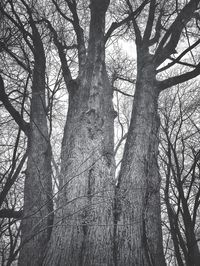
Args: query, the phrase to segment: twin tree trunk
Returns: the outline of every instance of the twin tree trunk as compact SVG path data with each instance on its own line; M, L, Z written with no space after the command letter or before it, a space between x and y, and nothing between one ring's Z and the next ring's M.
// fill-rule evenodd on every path
M114 169L113 144L114 134L113 130L114 112L112 105L112 92L105 67L103 52L100 57L99 49L103 46L97 40L93 44L95 53L88 55L84 73L75 81L71 82L69 89L70 93L69 106L62 147L62 167L60 177L61 182L59 194L59 205L55 214L54 229L44 265L69 265L73 266L80 265L108 265L161 266L165 264L162 246L162 239L160 209L160 181L157 164L159 118L157 112L157 104L159 93L153 69L150 63L138 68L138 74L131 122L118 183L116 189L114 178Z

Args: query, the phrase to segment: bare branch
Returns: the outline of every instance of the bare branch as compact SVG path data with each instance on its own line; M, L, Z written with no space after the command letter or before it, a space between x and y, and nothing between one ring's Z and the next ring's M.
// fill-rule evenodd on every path
M66 0L66 1L71 12L73 17L73 19L72 23L77 37L78 51L79 65L79 69L80 69L85 66L84 65L86 58L86 50L84 37L84 33L82 28L80 25L79 18L77 12L77 6L76 1L72 1Z
M22 219L23 213L23 211L22 210L18 211L17 211L10 209L4 209L6 208L0 210L0 218L11 218L18 219Z
M184 56L198 45L200 44L200 39L198 40L193 44L183 51L178 57L173 59L173 58L170 57L170 58L172 61L172 62L161 68L157 70L157 74L158 73L167 69L173 66L174 64L179 63L180 63L180 59L184 57ZM188 66L195 67L197 66L192 65L188 65Z
M149 40L149 44L147 45L151 46L158 42L161 34L162 24L161 25L162 20L163 12L161 9L160 12L155 28L155 34L153 38Z
M56 31L51 24L50 21L45 18L43 18L43 21L45 21L49 29L53 35L54 44L55 44L58 50L59 55L61 63L62 70L64 79L65 81L65 83L67 86L72 79L71 73L68 65L65 53L65 48L66 48L59 40L58 35Z
M26 152L22 158L17 168L12 176L8 176L8 178L0 195L0 206L1 206L7 195L9 191L18 177L22 168L23 167L25 162L28 155L28 152Z
M56 1L57 0L52 0L53 4L55 5L56 9L64 19L73 24L73 20L66 16L61 10L59 6Z
M113 87L113 90L118 92L126 96L130 97L134 97L134 95L129 94L120 90L115 87Z
M173 54L179 41L181 33L185 26L194 15L200 1L195 0L191 0L188 4L185 5L178 15L175 20L170 27L166 32L159 44L158 48L154 57L154 61L157 66L158 66L163 62L172 54Z
M158 87L160 91L164 90L165 89L173 86L187 81L196 77L200 74L200 62L195 68L195 69L189 72L187 72L183 74L173 77L167 79L162 81L158 81Z
M29 123L28 123L24 120L20 114L13 106L10 102L8 97L5 91L5 89L3 79L1 75L0 76L0 101L2 101L6 109L10 114L18 125L23 132L28 136L29 134L30 127Z
M152 29L154 20L156 5L156 0L151 0L150 3L149 11L149 15L147 21L146 26L143 37L143 41L146 43L148 42L151 36Z
M117 152L122 143L127 137L128 133L125 133L124 136L122 136L117 145L115 148L114 152L115 156Z
M114 31L118 28L130 21L137 16L138 16L143 9L147 4L149 1L150 0L145 0L135 11L130 14L124 19L119 22L113 22L105 35L105 42L107 42L107 41Z
M19 29L22 34L25 41L33 53L34 51L33 45L30 42L28 38L28 37L32 39L32 35L26 30L25 29L24 25L21 22L19 17L15 11L12 1L9 1L9 2L11 6L12 11L15 16L17 20L17 21L11 16L9 16L11 15L7 13L9 12L6 12L4 7L3 7L0 2L0 10L2 13L4 15Z

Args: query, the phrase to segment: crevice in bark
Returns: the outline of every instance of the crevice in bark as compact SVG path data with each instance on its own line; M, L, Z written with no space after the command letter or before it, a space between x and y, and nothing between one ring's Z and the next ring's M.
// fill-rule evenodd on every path
M95 177L93 171L94 173L94 169L92 167L89 171L88 178L88 191L87 193L89 202L92 198L92 196L95 192Z

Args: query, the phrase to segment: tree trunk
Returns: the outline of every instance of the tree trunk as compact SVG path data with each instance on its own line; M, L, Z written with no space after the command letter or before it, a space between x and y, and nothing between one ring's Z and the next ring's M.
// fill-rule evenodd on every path
M83 70L77 79L70 82L68 86L69 94L69 104L67 118L62 145L61 158L60 188L59 193L59 205L55 214L54 227L49 249L46 257L44 265L74 266L79 265L91 266L98 265L113 265L112 240L113 226L112 205L114 190L114 172L115 168L114 159L114 118L115 114L112 102L112 91L106 70L105 63L104 31L105 25L105 13L107 9L109 1L105 0L94 0L90 4L91 11L90 34L87 59Z
M175 213L170 204L169 200L168 195L165 197L165 201L167 208L168 217L170 225L170 231L174 247L174 251L176 259L178 266L184 266L183 260L181 254L180 247L182 250L182 252L186 262L187 260L187 250L185 244L178 226L178 217Z
M186 264L188 265L186 266L198 266L200 261L200 254L199 250L198 243L196 240L195 231L191 218L188 207L186 206L187 202L184 198L183 203L184 207L183 218L185 230L186 240L187 251L188 251Z
M199 250L198 243L196 240L195 234L193 230L191 230L191 240L188 244L187 242L188 254L188 264L186 265L191 266L198 266L200 262L200 254Z
M186 265L191 266L196 266L199 264L200 258L200 254L199 250L198 243L196 240L195 231L190 212L189 208L189 204L185 197L184 192L184 188L182 187L182 183L179 181L178 185L179 195L180 198L182 203L182 207L183 209L182 214L184 225L185 231L184 229L186 239L187 253L186 255L184 251L184 254L187 259L186 260ZM178 180L182 180L180 176Z
M33 75L30 121L30 131L28 141L28 158L24 190L24 213L21 225L21 243L22 247L20 251L18 266L36 266L41 265L44 254L50 235L53 219L52 189L51 172L51 149L47 125L45 97L45 54L41 42L37 47L35 58L35 63ZM39 38L35 41L39 42Z
M112 246L111 238L112 232L112 207L114 164L113 155L113 125L114 115L112 107L112 93L104 66L97 72L88 66L84 75L74 86L70 99L67 119L62 146L62 167L60 176L59 209L55 215L55 221L54 225L58 227L54 230L52 240L51 247L45 265L70 265L74 266L79 265L99 265L100 263L111 266L112 254L111 250Z
M165 263L162 246L161 217L160 219L160 196L159 192L160 186L160 180L157 163L158 145L158 140L159 118L157 112L157 104L159 93L155 77L155 71L150 59L150 54L142 62L138 62L138 68L136 88L133 105L132 116L120 172L119 177L116 195L115 225L116 229L115 237L117 244L115 247L118 255L118 265L151 266L149 265L160 266L165 265Z

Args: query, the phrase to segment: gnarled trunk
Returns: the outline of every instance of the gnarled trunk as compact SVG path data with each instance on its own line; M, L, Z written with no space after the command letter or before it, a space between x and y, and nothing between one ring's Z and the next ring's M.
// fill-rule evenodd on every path
M136 86L131 121L124 153L121 169L119 176L119 181L116 192L115 207L115 226L116 230L115 239L116 244L115 248L118 255L118 265L150 266L151 265L158 266L165 265L165 262L162 247L162 240L160 210L160 197L159 193L160 185L160 180L157 163L159 118L157 112L157 104L159 93L156 82L154 67L146 58L141 66L138 62L138 69Z
M82 265L88 266L93 265L113 265L112 243L113 219L112 213L114 186L114 172L115 168L114 161L114 132L113 123L115 114L112 103L112 91L105 67L105 52L104 41L105 13L107 9L109 1L102 1L96 0L91 2L91 14L90 33L88 53L84 69L76 80L72 80L69 84L68 88L69 92L69 105L66 123L62 145L59 201L59 205L55 213L55 219L50 246L45 261L44 265L58 265L62 266L67 265L71 266Z
M51 149L48 131L46 114L45 93L45 55L41 41L38 36L36 36L35 43L36 47L35 62L33 76L32 93L30 119L30 130L28 140L28 158L24 190L24 208L23 213L24 213L21 225L22 230L21 233L21 242L22 246L20 252L18 266L36 266L41 265L46 247L49 239L52 227L53 217L52 191L51 168Z

